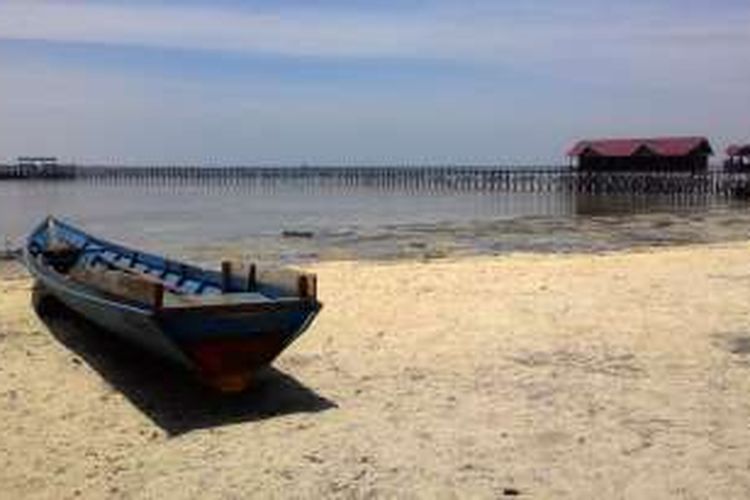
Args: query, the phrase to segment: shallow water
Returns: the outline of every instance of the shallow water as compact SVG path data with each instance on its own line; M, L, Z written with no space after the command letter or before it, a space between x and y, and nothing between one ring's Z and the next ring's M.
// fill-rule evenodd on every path
M638 246L745 240L750 233L750 205L743 201L702 197L642 197L582 196L571 193L512 193L457 191L410 191L357 187L338 187L291 183L255 184L140 182L100 183L77 181L73 182L0 182L0 235L18 246L23 236L42 218L50 213L83 225L94 233L147 249L197 261L215 262L225 255L260 260L297 261L338 258L362 258L437 257L461 254L493 254L514 251L560 252L613 250ZM304 237L285 237L284 232L297 234Z

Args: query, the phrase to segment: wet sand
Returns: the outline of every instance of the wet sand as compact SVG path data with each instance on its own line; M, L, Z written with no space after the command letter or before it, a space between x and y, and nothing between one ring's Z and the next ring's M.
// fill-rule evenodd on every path
M264 375L253 392L235 398L221 399L50 304L42 304L40 315L30 306L32 284L20 269L0 262L0 491L9 498L381 498L750 498L750 242L601 254L536 255L532 254L385 262L326 262L307 266L319 274L320 294L326 308L312 328Z

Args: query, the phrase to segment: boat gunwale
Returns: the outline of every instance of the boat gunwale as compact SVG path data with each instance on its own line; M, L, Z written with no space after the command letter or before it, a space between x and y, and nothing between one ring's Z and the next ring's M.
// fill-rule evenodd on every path
M162 261L167 269L179 269L186 279L195 279L206 282L213 277L220 277L217 272L148 252L143 252L93 235L52 216L48 217L34 229L27 239L23 252L27 267L35 274L43 275L57 282L59 286L71 291L80 299L93 300L103 304L116 307L152 317L182 313L194 313L203 312L207 314L230 313L253 313L280 312L307 309L315 316L322 308L322 303L315 297L268 297L268 303L248 302L244 303L208 304L172 304L159 307L143 304L103 292L94 286L65 278L64 274L55 272L48 266L37 261L36 257L32 255L29 248L35 236L45 231L49 224L53 223L72 233L85 237L86 245L91 244L99 245L103 250L110 249L118 254L139 256ZM211 280L210 284L215 285L218 283Z

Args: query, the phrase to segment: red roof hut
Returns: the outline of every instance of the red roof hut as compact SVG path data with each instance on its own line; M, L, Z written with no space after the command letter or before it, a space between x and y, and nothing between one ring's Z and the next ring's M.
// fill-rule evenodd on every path
M578 168L582 170L601 171L624 170L666 170L670 171L705 170L708 165L708 157L714 153L709 142L705 137L665 137L661 138L584 140L577 143L568 153L569 157L578 159Z
M726 162L726 166L734 168L750 167L750 144L743 145L732 145L728 147L726 151L728 158Z

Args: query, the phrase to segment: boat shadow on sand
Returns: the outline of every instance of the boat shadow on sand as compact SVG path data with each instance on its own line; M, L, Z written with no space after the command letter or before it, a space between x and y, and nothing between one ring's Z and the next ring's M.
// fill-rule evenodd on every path
M272 367L267 368L260 373L254 386L248 391L239 394L227 395L218 393L200 385L190 374L169 365L149 354L106 333L40 290L36 290L31 301L37 314L58 341L75 353L102 376L110 386L124 395L128 400L168 434L174 436L198 429L215 427L235 423L257 421L295 413L318 412L336 407L335 402L321 396L292 377Z

